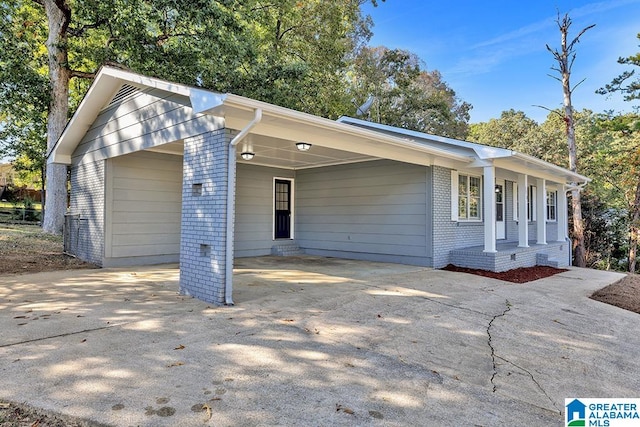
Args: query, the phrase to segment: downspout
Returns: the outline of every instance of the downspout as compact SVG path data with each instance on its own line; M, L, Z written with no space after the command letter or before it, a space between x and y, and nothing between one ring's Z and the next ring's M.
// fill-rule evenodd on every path
M235 206L236 156L236 146L244 139L254 126L258 124L262 118L262 109L257 107L254 111L254 118L229 142L228 163L227 188L227 211L226 224L225 285L225 305L234 305L232 298L233 282L233 267L234 237Z

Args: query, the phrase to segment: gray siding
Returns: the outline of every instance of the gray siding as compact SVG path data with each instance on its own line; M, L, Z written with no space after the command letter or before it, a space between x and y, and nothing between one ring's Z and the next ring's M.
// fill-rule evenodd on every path
M154 89L143 90L102 110L72 155L72 163L75 164L100 160L126 154L200 134L222 127L222 122L209 115L193 115L188 98Z
M175 262L179 261L181 204L182 200L182 157L178 156L142 151L108 160L106 236L105 264L109 266L146 263Z
M73 252L80 259L102 266L104 251L104 223L105 189L105 161L100 161L71 167L71 187L70 214L76 215L72 228Z
M427 235L431 218L431 206L427 201L429 173L429 168L390 161L374 161L362 163L298 171L296 177L296 240L306 253L424 265L431 265L431 249Z
M236 192L235 245L235 257L243 257L269 255L273 244L273 200L274 196L273 181L274 177L285 178L294 178L295 171L279 169L243 164L237 164Z

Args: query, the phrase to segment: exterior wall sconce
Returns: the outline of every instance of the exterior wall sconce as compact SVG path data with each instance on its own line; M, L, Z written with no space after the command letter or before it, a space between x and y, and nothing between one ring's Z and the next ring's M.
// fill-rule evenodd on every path
M307 143L303 142L299 142L295 144L297 145L296 146L299 151L307 151L311 148L312 144Z
M247 160L251 160L254 158L255 154L252 152L242 152L241 155L242 159Z

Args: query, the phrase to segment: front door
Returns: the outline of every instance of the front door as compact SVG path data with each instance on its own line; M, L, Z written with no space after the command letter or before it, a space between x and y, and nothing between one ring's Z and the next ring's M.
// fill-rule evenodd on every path
M287 239L291 238L291 181L289 180L276 179L274 189L275 189L274 202L275 211L274 216L275 220L274 225L274 235L275 239Z
M506 237L505 208L505 202L504 191L505 185L504 180L496 180L495 190L496 210L496 239L505 239Z

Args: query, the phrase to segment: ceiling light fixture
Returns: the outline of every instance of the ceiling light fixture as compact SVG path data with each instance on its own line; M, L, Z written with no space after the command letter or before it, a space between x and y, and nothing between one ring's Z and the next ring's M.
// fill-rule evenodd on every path
M242 159L247 160L251 160L254 158L255 154L252 152L242 152L241 155Z
M303 142L299 142L295 144L297 145L296 146L299 151L307 151L311 148L312 144L307 143Z

